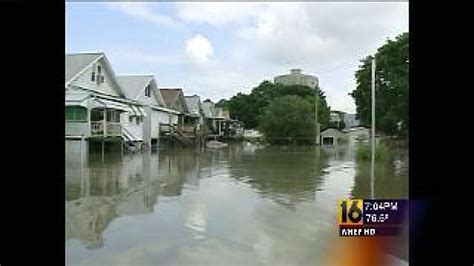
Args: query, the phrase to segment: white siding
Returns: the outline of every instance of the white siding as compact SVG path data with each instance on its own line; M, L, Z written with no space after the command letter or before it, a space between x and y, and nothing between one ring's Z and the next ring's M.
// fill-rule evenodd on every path
M112 82L112 77L106 66L101 58L97 63L90 67L74 80L71 83L71 85L81 87L103 93L113 96L119 96L116 86L114 82ZM91 76L94 68L97 76L97 64L101 65L102 71L102 75L104 75L104 83L97 84L97 82L91 80Z
M170 114L171 122L171 124L178 124L178 118L179 118L177 114Z
M158 110L153 110L152 113L152 126L151 130L152 134L152 138L158 138L159 136L159 124L168 124L169 122L169 114L165 112Z
M86 122L66 122L65 125L65 135L68 136L77 136L84 135L88 136L89 134L88 130L89 132L88 123Z
M122 126L141 140L142 140L143 136L142 127L143 127L143 123L136 124L136 119L135 117L131 123L129 119L130 115L130 113L128 112L124 112L120 114L120 119Z
M158 106L157 102L155 99L154 94L153 96L153 91L150 91L150 97L146 96L145 93L145 89L143 89L138 96L136 96L135 100L139 101L139 102L144 104L147 105L156 105Z

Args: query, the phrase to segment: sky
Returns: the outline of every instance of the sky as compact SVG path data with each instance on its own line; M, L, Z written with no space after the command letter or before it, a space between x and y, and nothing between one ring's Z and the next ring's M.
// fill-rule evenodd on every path
M199 94L202 100L209 98L215 102L223 98L228 99L239 92L248 93L264 80L272 81L275 76L288 73L293 68L301 68L303 73L317 76L331 109L355 113L354 100L348 95L356 86L354 74L360 63L360 59L372 54L387 41L408 30L408 2L366 2L306 2L302 3L287 2L102 2L66 2L66 53L91 52L104 52L117 75L126 74L153 74L159 87L181 87L186 95Z

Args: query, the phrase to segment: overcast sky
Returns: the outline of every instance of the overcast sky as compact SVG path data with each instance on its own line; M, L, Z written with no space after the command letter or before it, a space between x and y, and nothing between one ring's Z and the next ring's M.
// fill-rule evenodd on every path
M317 76L332 109L355 113L354 101L347 94L355 88L354 74L360 59L375 52L377 48L400 33L408 31L408 2L386 3L351 3L345 2L325 3L321 2L305 3L254 3L250 2L224 3L209 2L193 3L178 2L172 3L142 2L138 3L118 2L92 3L68 2L66 6L66 53L101 51L105 53L117 74L154 74L159 87L183 87L186 95L198 94L203 99L209 98L216 101L222 98L229 98L239 92L247 93L264 80L273 80L274 76L287 73L292 68L301 68L305 73Z

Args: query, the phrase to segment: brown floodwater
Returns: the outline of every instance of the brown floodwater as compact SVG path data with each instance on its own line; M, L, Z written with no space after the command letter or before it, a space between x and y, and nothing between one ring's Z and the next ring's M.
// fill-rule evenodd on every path
M79 141L66 141L66 265L321 265L321 261L327 256L331 241L338 237L336 214L337 200L344 197L369 198L371 194L370 162L357 162L354 158L354 142L334 148L295 147L276 147L256 145L245 142L214 150L164 149L154 153L123 154L116 152L98 153L89 149ZM388 162L376 162L374 192L376 198L408 198L408 153L406 147L390 148L392 154ZM407 259L407 240L405 236L390 253L396 257Z

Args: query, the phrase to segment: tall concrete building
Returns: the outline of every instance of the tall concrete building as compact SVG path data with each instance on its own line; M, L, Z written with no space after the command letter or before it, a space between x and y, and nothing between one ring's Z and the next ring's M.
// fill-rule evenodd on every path
M301 73L301 69L291 69L291 70L290 74L280 75L275 77L274 79L274 83L280 83L284 85L301 85L308 86L312 88L314 88L318 86L318 78L315 76L303 74Z

